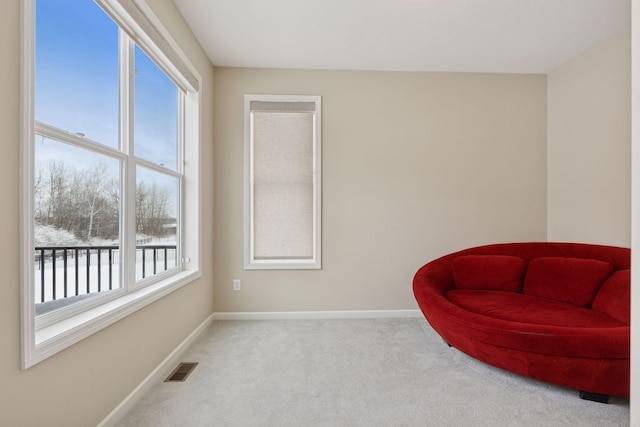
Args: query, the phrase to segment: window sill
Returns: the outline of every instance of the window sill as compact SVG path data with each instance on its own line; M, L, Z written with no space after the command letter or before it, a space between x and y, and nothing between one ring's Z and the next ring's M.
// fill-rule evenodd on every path
M200 277L202 273L198 270L191 270L179 273L168 278L78 314L42 328L35 331L35 346L25 356L23 362L23 370L61 351L150 304Z

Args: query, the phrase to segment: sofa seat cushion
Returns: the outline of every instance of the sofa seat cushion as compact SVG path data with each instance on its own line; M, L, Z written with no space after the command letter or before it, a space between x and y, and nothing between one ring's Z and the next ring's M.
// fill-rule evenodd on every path
M469 338L493 345L525 351L561 356L613 358L629 358L629 326L603 313L544 298L508 292L485 290L469 290L457 289L447 292L444 297L457 309L449 309L442 320L449 322L448 327L458 329Z
M504 255L468 255L458 257L452 261L452 271L457 289L499 290L515 292L522 292L524 276L527 266L527 261L519 257Z
M524 294L548 298L582 307L586 307L590 305L603 282L613 273L613 266L607 262L594 259L551 257L541 257L532 260L529 264L524 283Z
M458 306L472 312L493 318L523 323L554 326L593 328L626 326L621 322L604 314L590 309L578 307L553 300L525 295L496 291L486 291L482 292L463 290L455 290L447 293L446 298Z

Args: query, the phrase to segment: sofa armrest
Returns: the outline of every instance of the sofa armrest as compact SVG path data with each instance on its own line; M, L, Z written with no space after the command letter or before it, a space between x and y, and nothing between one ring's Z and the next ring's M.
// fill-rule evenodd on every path
M592 305L592 309L608 315L626 324L630 324L630 269L617 271L608 278L597 293Z
M446 256L430 262L429 262L418 270L415 275L413 281L413 286L414 294L416 294L422 290L427 288L439 293L443 294L449 290L455 289L455 285L451 265L454 257Z

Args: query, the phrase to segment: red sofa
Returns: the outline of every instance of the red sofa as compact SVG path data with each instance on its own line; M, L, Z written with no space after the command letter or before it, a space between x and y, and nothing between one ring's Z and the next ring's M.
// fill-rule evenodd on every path
M610 395L628 397L630 382L630 250L626 248L584 244L536 242L500 244L471 248L447 255L426 264L417 271L413 283L414 295L426 319L448 344L485 363L535 379L579 390L581 397L606 403Z

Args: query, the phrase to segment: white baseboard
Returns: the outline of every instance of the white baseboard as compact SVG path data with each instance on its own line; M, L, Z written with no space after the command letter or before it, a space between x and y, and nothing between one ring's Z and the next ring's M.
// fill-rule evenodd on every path
M204 332L214 319L213 313L203 322L186 338L140 383L117 407L112 410L97 427L109 427L113 426L132 408L133 408L140 398L153 386L164 379L175 367L185 350Z
M214 320L278 320L301 319L355 319L378 318L410 318L423 316L420 310L416 309L407 309L403 310L365 310L343 311L300 311L278 312L216 312L212 315Z

